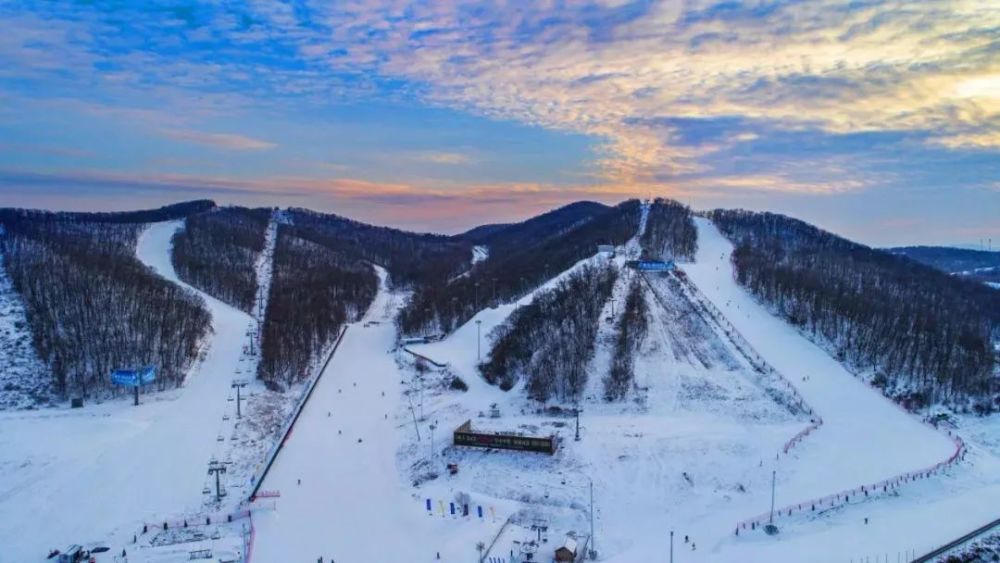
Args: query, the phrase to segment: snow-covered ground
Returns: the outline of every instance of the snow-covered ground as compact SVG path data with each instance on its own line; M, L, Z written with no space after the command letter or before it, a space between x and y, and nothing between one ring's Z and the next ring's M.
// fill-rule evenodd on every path
M781 533L771 537L758 530L735 536L736 522L768 510L772 469L777 474L777 506L819 497L933 465L954 453L953 441L903 411L849 373L827 353L756 303L733 280L728 243L712 225L699 220L700 249L696 262L684 268L699 290L724 313L755 351L793 383L797 393L827 423L785 455L777 455L786 441L809 424L809 420L773 401L772 380L755 373L721 326L692 319L692 305L667 278L651 281L660 299L649 301L655 320L635 366L639 392L632 404L605 405L593 399L600 386L592 378L582 420L582 442L572 441L572 417L538 412L514 390L507 395L485 384L475 372L478 337L487 351L490 330L505 319L517 304L485 310L442 342L410 348L448 366L439 377L442 382L455 373L470 384L467 394L446 391L440 383L425 384L422 400L427 416L420 442L406 428L398 463L424 491L447 487L446 497L461 492L518 501L518 521L542 517L556 530L586 532L586 488L592 478L597 496L597 546L605 561L659 560L669 547L667 530L674 529L679 561L849 561L853 558L922 553L989 520L999 481L996 455L973 440L963 464L931 478L905 484L893 492L836 508L821 507L778 518ZM438 463L428 463L428 423L449 431L468 417L477 426L509 429L537 435L557 431L566 439L555 457L437 447ZM608 347L600 335L591 378L602 377L601 359ZM442 478L444 461L460 464L458 476ZM502 414L500 419L480 418L495 402ZM940 522L941 511L962 516ZM623 288L616 288L616 300L620 306Z
M921 423L849 373L843 366L781 319L776 318L735 283L730 258L732 246L708 220L698 218L699 246L696 263L684 266L687 275L764 358L789 377L804 398L826 422L822 427L778 463L778 506L848 489L934 464L950 456L955 446L946 436ZM793 561L805 557L811 561L844 561L856 556L903 552L908 549L925 551L983 523L996 505L998 476L975 497L971 489L989 484L989 475L998 465L994 455L973 444L967 460L944 475L905 485L887 499L870 500L861 505L834 509L816 516L796 516L786 523L778 520L783 532L772 538L759 533L732 538L717 545L719 560L736 560L736 553L748 560ZM862 524L866 516L871 524Z
M35 351L22 300L15 290L4 266L4 257L0 253L0 367L0 410L25 408L48 405L53 398L48 370Z
M510 509L498 502L488 505L483 520L445 517L425 511L425 501L413 494L395 466L396 450L405 433L413 430L405 420L397 417L401 388L396 362L394 317L400 300L387 289L385 273L380 270L380 291L365 318L351 326L304 409L293 432L263 484L264 489L281 491L277 510L255 517L256 533L254 561L315 561L322 556L325 561L433 561L439 551L444 561L474 558L476 541L488 542L501 526Z
M137 257L163 277L200 295L212 315L212 332L204 349L204 356L178 390L142 397L142 405L133 408L129 397L79 409L60 409L0 414L0 526L0 560L26 562L42 560L51 548L62 548L71 543L108 542L115 554L146 523L201 511L209 461L219 446L221 420L234 405L227 401L250 323L249 316L180 282L170 261L171 239L182 222L152 224L138 239ZM130 561L142 561L138 550L129 545Z
M405 434L399 464L423 490L437 491L446 486L446 497L463 492L517 502L516 522L523 524L544 519L553 542L568 532L589 535L588 485L594 482L597 549L607 561L661 560L670 540L666 530L677 529L679 545L685 535L701 546L726 538L739 515L764 509L769 495L770 466L763 463L809 421L772 400L730 341L699 317L676 282L657 281L661 301L647 295L652 317L649 335L636 362L637 392L624 403L602 403L601 383L610 359L611 322L601 328L583 403L581 442L574 441L574 419L565 412L542 412L516 388L507 394L485 383L476 371L478 337L484 354L489 352L489 333L519 305L554 286L554 280L518 302L483 311L442 342L409 348L448 366L438 378L458 375L470 385L467 393L450 392L432 376L425 376L423 397L427 418L419 444L411 430ZM556 432L564 439L556 456L461 449L441 444L434 450L442 456L436 463L429 463L428 423L434 422L448 433L469 417L475 427L512 430L534 435ZM614 292L616 315L620 312L631 273L624 269ZM701 548L693 552L689 543L683 560L716 561L718 553ZM612 259L619 267L639 250L634 238ZM457 463L461 469L458 476L442 477L444 462ZM501 418L483 417L495 402ZM609 260L599 256L582 261L573 270L585 263ZM500 549L489 554L506 558L510 551ZM602 316L612 318L610 301Z
M943 473L849 505L780 516L776 537L757 530L733 534L736 523L768 509L772 469L777 472L777 506L798 502L936 463L952 454L953 443L880 396L789 325L770 314L733 281L729 243L707 222L700 219L697 262L683 267L701 295L696 296L674 276L648 276L646 297L652 322L635 362L636 386L625 403L603 403L600 383L610 361L614 325L603 320L582 406L580 441L574 440L574 416L527 400L519 387L507 393L487 384L475 370L480 357L489 353L490 332L517 308L585 264L611 260L620 267L637 249L634 238L614 257L589 257L518 302L484 310L443 341L409 348L447 366L418 366L414 357L397 348L393 320L404 296L390 291L382 269L379 294L363 320L351 325L262 487L281 492L274 509L255 513L254 561L440 561L469 561L480 554L508 560L511 554L536 549L543 562L571 531L582 539L590 535L590 485L594 492L595 546L605 562L664 561L673 529L676 562L804 561L841 562L925 552L994 518L1000 502L1000 418L957 417L954 424L969 446L965 461ZM252 380L256 357L244 347L252 320L245 314L200 293L212 313L213 330L203 359L179 390L145 397L137 409L124 399L84 408L0 414L0 561L40 561L49 548L94 541L129 550L129 561L178 561L201 547L232 556L243 551L244 520L227 527L158 532L157 541L198 540L149 548L151 533L130 544L140 525L212 510L230 512L247 493L248 477L291 407L289 396L273 396L251 381L243 420L237 421L230 383L237 378ZM451 431L467 419L478 429L558 436L562 441L555 456L451 447ZM782 382L754 370L763 360L789 379L825 424L786 455L777 455L787 439L808 425L810 416L783 399ZM153 225L139 240L139 259L178 284L168 257L177 222ZM205 492L208 460L233 461L224 482L230 495L217 504ZM706 316L695 299L712 301L763 359L750 358L719 323ZM624 272L603 317L619 314L632 272ZM467 392L451 388L455 375L467 383Z

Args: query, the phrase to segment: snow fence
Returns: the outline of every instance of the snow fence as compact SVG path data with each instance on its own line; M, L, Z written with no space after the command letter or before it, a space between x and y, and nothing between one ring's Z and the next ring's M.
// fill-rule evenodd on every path
M789 517L796 513L808 512L846 505L852 501L863 500L877 494L894 491L906 483L928 478L939 473L961 460L966 450L964 442L957 434L947 431L955 446L954 452L946 459L931 466L893 476L871 484L863 484L851 489L791 504L775 509L773 513L774 518ZM735 531L736 536L743 530L754 530L770 521L772 513L768 512L747 519L737 523Z
M284 445L290 436L301 413L338 348L349 326L344 326L326 358L303 391L298 402L286 422L280 439L273 445L265 459L262 466L258 466L251 478L251 492L247 500L253 502L270 469Z
M773 513L774 518L787 517L806 511L810 512L848 504L853 500L869 498L873 494L886 493L912 481L928 478L941 472L961 460L966 450L965 442L954 432L947 430L947 434L954 444L954 451L948 458L928 467L896 475L871 484L863 484L851 489L791 504L775 509ZM798 400L799 406L813 417L812 423L787 441L782 448L782 453L787 453L823 424L823 419L817 416L789 380L767 363L763 358L707 297L684 275L675 275L687 290L690 300L720 327L754 368L760 372L777 376L790 394ZM768 512L747 519L737 523L735 530L737 536L741 530L753 530L771 520L772 513ZM905 416L914 416L903 406L887 397L878 389L866 382L873 392L900 410ZM652 285L646 280L655 297L660 298ZM938 427L924 422L939 432Z

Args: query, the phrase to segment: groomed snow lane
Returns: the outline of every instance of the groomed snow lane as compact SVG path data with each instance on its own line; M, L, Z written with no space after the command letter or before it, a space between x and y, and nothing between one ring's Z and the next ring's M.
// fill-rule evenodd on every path
M170 260L171 240L182 221L152 224L138 239L137 257L161 276L202 296L212 316L212 332L208 336L205 360L196 365L180 390L142 397L142 405L134 408L128 398L72 410L62 409L32 413L4 413L0 420L0 468L5 472L0 495L0 561L42 561L49 549L107 539L113 530L130 539L139 523L200 510L208 460L217 443L215 430L227 406L229 387L249 322L249 316L178 281Z
M682 266L688 277L765 359L788 378L806 400L824 420L824 425L795 449L790 457L783 458L778 469L778 506L831 494L932 465L949 457L955 445L944 435L923 424L848 372L842 365L783 320L774 316L736 283L731 259L732 245L708 219L696 218L699 238L696 263ZM724 550L734 549L753 560L793 561L797 555L812 561L844 559L848 545L858 550L858 529L842 528L840 537L826 533L823 541L814 543L807 553L800 550L811 543L801 536L783 534L775 540L764 543L750 539L730 541ZM866 535L864 552L873 553L900 548L899 538L888 537L880 539ZM794 539L794 544L782 546L782 539Z

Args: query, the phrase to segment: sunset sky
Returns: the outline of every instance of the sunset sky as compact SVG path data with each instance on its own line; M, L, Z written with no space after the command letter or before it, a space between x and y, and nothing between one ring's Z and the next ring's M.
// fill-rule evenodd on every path
M129 209L195 198L247 205L303 206L404 228L452 233L478 224L514 220L578 199L612 202L648 194L674 197L697 208L742 207L787 213L868 244L970 244L990 237L1000 247L1000 0L724 2L701 1L485 2L250 1L244 2L16 1L0 2L0 206L93 210Z

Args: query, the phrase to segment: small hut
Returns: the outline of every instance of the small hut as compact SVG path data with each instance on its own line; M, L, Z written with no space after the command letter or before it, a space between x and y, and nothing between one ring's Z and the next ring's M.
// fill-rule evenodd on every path
M560 562L568 562L572 563L576 560L577 546L577 539L571 536L566 536L566 537L562 545L555 550L555 561Z

